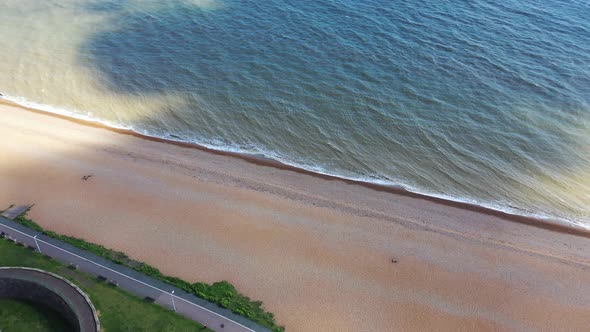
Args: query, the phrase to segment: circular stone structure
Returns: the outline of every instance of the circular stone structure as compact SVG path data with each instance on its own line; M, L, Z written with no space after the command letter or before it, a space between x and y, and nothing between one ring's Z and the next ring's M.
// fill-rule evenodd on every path
M100 331L100 326L97 314L95 309L87 295L79 288L69 281L57 275L42 270L22 267L0 267L0 298L8 298L36 303L49 307L61 315L68 321L75 331L86 332L96 332Z

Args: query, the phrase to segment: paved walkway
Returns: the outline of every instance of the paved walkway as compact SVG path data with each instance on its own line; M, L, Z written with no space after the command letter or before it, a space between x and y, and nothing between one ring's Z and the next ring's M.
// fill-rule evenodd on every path
M142 298L147 297L154 299L156 303L176 311L186 317L206 325L210 329L221 332L250 332L255 331L270 332L270 330L230 311L185 292L180 289L108 260L55 239L46 236L5 218L0 216L0 231L6 233L10 237L29 246L34 246L38 251L66 264L76 264L80 270L95 276L101 276L118 284L118 286Z

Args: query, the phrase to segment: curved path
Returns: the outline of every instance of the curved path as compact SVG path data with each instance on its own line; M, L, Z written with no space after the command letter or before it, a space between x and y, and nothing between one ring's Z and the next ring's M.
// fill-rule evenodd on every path
M187 293L180 289L126 267L112 262L88 252L47 236L0 216L0 231L9 237L28 246L36 248L40 252L66 264L72 264L82 271L97 276L101 277L138 296L153 299L156 303L173 310L186 317L206 325L210 329L217 332L270 332L270 330L255 323L226 309Z
M76 286L67 280L54 274L44 271L36 269L20 267L0 267L0 297L14 298L20 300L25 300L46 305L61 314L68 321L72 324L76 331L87 332L93 332L100 331L100 326L96 312L94 307L85 293Z

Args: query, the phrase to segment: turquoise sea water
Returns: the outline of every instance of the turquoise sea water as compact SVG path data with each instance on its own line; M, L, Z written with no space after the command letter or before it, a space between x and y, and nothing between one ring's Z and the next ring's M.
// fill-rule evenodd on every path
M0 89L9 99L48 110L95 120L155 136L198 143L212 148L255 154L314 171L371 182L403 186L412 191L469 202L514 213L550 218L590 227L590 19L590 4L585 1L450 1L442 2L365 0L263 1L214 0L41 1L0 0Z

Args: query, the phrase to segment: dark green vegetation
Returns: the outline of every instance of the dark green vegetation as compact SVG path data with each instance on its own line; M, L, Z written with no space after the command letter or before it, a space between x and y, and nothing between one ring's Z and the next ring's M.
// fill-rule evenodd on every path
M0 330L4 332L37 331L41 332L48 331L69 331L73 330L66 320L62 318L59 314L46 307L35 304L9 299L0 299Z
M190 320L156 304L149 303L119 288L110 286L82 272L68 269L65 265L50 259L38 253L8 241L0 240L0 266L21 266L37 268L55 273L69 279L80 287L91 299L99 315L102 331L167 331L171 332L180 331L212 331L208 329L204 329L202 325ZM0 301L0 331L65 331L58 326L50 325L51 321L46 320L41 329L31 328L23 328L41 319L39 313L34 313L32 308L22 308L23 312L16 307L8 309Z
M217 282L210 285L205 283L198 282L192 284L179 278L168 276L163 274L156 268L145 263L136 261L131 259L124 253L109 249L101 245L90 243L80 239L68 236L61 235L54 232L45 230L33 221L22 215L15 219L15 221L25 226L51 237L88 251L119 264L126 266L175 286L206 300L217 304L266 327L276 332L284 332L284 327L277 325L273 314L265 311L262 307L262 302L258 301L254 301L238 292L233 285L226 281Z

